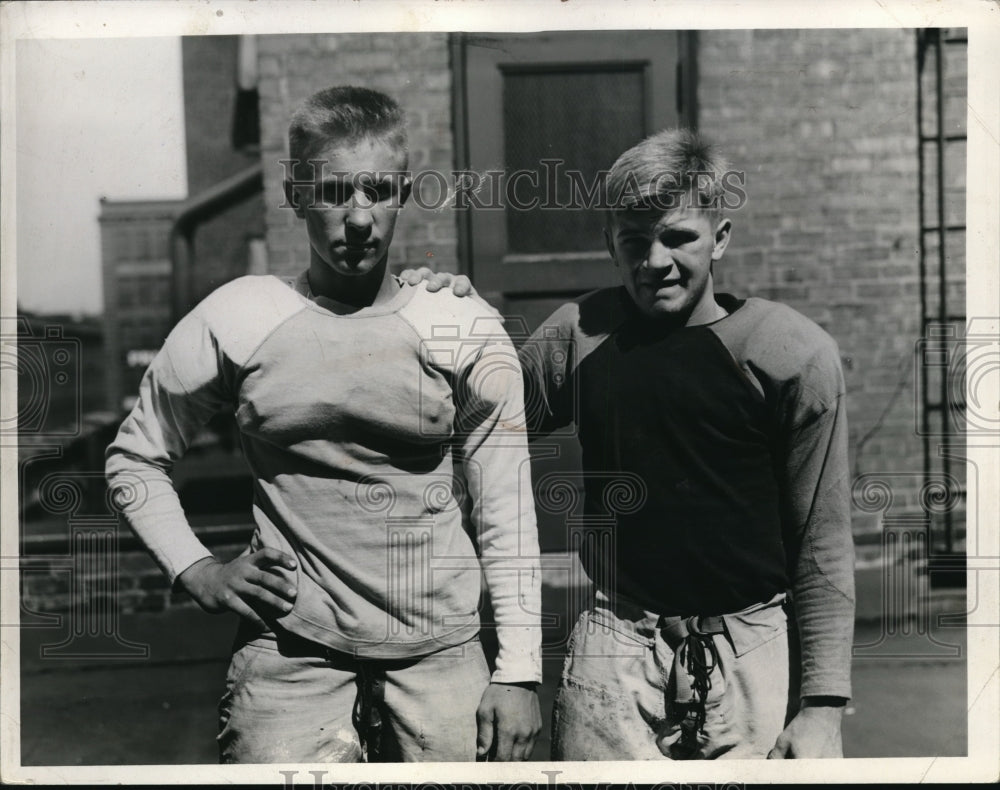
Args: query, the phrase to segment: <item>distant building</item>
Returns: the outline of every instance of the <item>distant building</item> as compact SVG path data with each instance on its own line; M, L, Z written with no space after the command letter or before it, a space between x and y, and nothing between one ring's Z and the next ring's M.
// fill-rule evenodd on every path
M104 372L107 410L118 411L126 407L123 399L135 396L143 372L172 327L171 300L171 262L169 252L169 234L181 201L118 201L102 200L99 220L101 231L104 298Z

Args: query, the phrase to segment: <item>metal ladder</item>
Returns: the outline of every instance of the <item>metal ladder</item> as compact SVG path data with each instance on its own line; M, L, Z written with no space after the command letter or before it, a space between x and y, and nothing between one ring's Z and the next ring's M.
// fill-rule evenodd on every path
M916 359L920 376L918 417L923 441L923 474L925 490L934 480L957 481L959 490L954 493L964 501L966 491L964 471L947 453L947 445L961 443L965 429L965 373L962 347L966 322L964 305L949 305L948 286L949 249L958 249L963 240L955 237L965 233L964 198L958 215L961 221L948 222L948 197L946 193L946 163L948 152L965 143L967 136L961 123L961 133L948 133L957 119L947 117L945 78L947 64L967 55L967 34L965 30L927 29L917 31L917 107L919 206L919 268L922 348L926 357ZM941 534L930 536L932 553L943 553L944 564L958 553L954 508L948 507L941 512ZM939 365L927 366L927 352L936 353ZM926 248L936 240L936 262ZM928 208L935 215L928 219Z

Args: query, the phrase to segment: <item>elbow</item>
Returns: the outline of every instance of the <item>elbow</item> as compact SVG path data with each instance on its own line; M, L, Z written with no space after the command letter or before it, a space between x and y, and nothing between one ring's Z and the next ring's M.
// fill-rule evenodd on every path
M149 484L161 481L169 482L171 464L160 463L151 458L131 452L114 443L106 450L104 474L111 495L120 508L144 500Z
M105 478L109 486L112 486L117 475L122 471L123 461L123 452L114 444L110 444L105 452L105 461L104 470Z

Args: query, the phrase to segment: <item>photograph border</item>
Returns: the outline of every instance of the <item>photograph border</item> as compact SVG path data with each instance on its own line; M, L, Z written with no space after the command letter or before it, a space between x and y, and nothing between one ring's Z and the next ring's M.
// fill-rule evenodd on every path
M967 288L967 316L980 320L976 331L1000 337L1000 146L1000 4L976 0L839 2L813 7L800 2L668 3L656 0L532 2L528 14L524 0L502 2L458 0L395 2L340 0L325 3L234 0L115 2L10 2L0 6L0 302L0 316L16 315L16 41L27 38L51 38L366 32L493 31L525 32L578 29L895 28L968 27ZM975 448L981 490L969 517L970 546L988 547L989 554L968 557L969 597L979 603L968 619L968 757L780 761L659 762L414 764L314 765L20 766L19 607L17 453L9 440L0 447L0 624L0 776L5 783L76 784L285 783L293 770L295 781L312 785L319 770L326 784L513 782L545 784L615 782L679 784L683 783L996 782L1000 773L1000 621L1000 525L996 495L1000 490L1000 442L993 436L968 441L970 456ZM0 377L0 419L11 419L16 409L16 377L5 369ZM1000 404L996 376L985 394L987 403Z

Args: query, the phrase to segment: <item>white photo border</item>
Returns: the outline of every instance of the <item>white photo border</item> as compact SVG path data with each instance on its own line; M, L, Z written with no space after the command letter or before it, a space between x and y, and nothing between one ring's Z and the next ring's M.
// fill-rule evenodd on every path
M16 235L15 43L19 39L386 31L529 31L564 29L896 28L961 27L968 28L969 90L967 181L967 315L988 318L992 332L1000 336L1000 131L1000 5L972 0L876 0L810 4L799 2L666 2L654 0L541 2L456 0L395 2L379 0L280 3L272 0L147 0L143 2L10 2L0 6L0 190L0 315L16 314ZM996 497L981 493L978 512L973 517L978 546L990 547L991 557L969 557L970 599L974 586L979 604L968 620L968 757L810 761L648 762L385 765L298 765L248 766L244 765L31 767L20 766L19 631L14 625L0 632L0 775L4 782L58 784L286 783L289 777L311 786L318 770L328 784L515 782L545 784L613 782L655 783L996 782L1000 767L1000 683L998 679L1000 588L1000 525ZM17 450L3 446L0 459L3 484L0 488L0 623L18 622ZM987 441L978 464L978 477L1000 492L1000 455ZM0 411L8 418L16 406L16 378L5 371L0 382ZM995 380L986 402L1000 403Z

